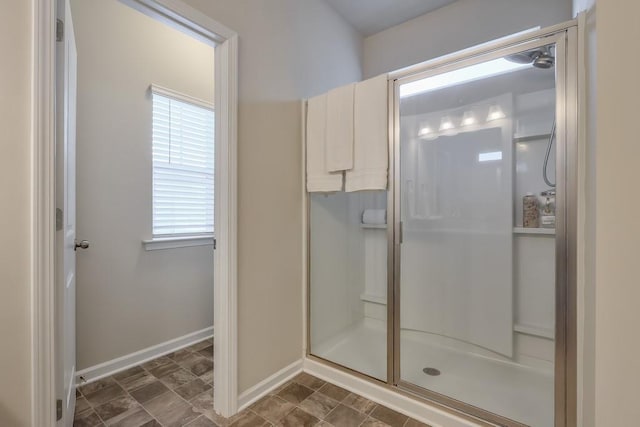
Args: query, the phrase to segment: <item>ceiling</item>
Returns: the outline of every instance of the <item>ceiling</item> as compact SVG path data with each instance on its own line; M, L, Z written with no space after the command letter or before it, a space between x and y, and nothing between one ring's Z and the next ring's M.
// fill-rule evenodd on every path
M325 0L365 37L369 36L376 33L452 3L457 0L337 0Z

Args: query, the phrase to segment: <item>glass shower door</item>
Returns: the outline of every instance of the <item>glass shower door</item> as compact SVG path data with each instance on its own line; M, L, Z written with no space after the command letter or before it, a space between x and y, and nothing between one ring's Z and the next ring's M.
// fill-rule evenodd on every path
M439 72L426 73L398 81L399 111L395 193L398 233L396 285L399 294L396 334L400 385L466 410L475 406L482 416L513 425L554 426L555 289L555 188L555 137L556 99L555 44L530 43L521 51L510 49L506 55L490 54L485 61L471 60Z

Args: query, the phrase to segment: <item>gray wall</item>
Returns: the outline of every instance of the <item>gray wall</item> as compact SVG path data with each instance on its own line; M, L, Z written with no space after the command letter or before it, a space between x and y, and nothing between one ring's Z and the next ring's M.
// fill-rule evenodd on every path
M31 47L32 33L30 1L0 0L1 15L8 18L0 28L0 56L2 60L0 67L0 159L0 195L2 202L0 213L0 228L2 232L0 239L0 341L2 349L0 353L0 426L27 426L30 421L30 382L31 378L30 349L30 250L30 190L31 186L30 149L30 92L32 64L31 59Z
M238 226L239 346L239 392L243 391L300 358L302 353L302 246L301 100L338 86L361 79L361 38L338 14L321 0L186 0L189 4L239 33L239 222Z
M77 184L77 237L92 242L88 250L77 252L77 365L79 370L212 326L213 322L213 247L205 246L153 251L145 251L140 241L152 237L152 102L148 87L152 83L211 102L214 98L214 49L115 0L75 0L71 3L78 51Z
M536 26L544 27L571 19L571 0L460 0L449 5L366 38L364 42L363 67L365 78L405 67Z

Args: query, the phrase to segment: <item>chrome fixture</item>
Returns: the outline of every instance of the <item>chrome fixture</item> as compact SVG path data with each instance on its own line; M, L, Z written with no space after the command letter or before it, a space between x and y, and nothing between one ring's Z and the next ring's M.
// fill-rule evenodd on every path
M553 67L555 63L555 58L548 47L545 46L537 49L521 52L507 56L506 59L514 63L523 64L531 63L534 67L542 69L549 69Z
M79 242L77 241L75 241L74 246L74 251L77 251L78 248L85 249L89 248L90 244L91 243L87 240L83 240Z

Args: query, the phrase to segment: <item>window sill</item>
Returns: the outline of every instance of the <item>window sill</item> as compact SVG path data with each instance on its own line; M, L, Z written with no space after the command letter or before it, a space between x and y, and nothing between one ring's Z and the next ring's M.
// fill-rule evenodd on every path
M214 246L215 238L213 235L208 235L204 236L195 236L173 237L159 237L148 240L143 240L142 243L146 251L160 250L178 248L200 246Z

